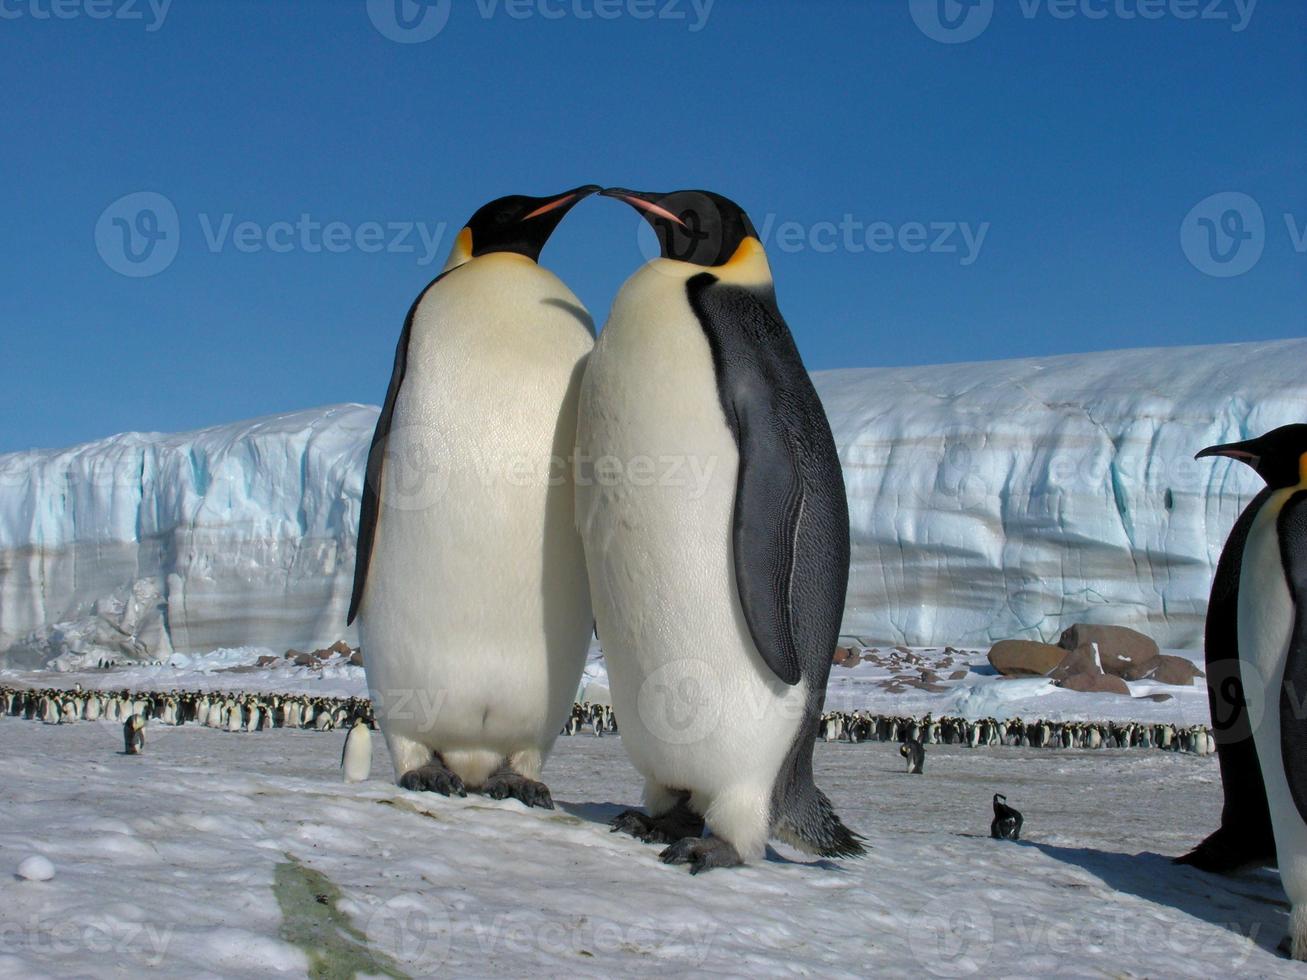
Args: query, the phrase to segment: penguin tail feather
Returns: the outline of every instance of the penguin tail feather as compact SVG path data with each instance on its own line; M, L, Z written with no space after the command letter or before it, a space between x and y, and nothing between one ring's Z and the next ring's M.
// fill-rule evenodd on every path
M865 855L866 849L863 845L865 838L848 828L835 812L829 800L821 790L814 787L804 799L791 804L779 817L773 831L776 837L808 853L828 857L857 857Z

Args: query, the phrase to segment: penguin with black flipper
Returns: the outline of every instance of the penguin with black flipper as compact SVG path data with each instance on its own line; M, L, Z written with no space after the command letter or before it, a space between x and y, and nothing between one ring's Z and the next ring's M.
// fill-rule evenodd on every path
M907 774L924 774L924 765L925 749L921 741L909 739L900 746L900 754L906 760Z
M991 823L991 838L1016 841L1020 839L1020 833L1023 823L1023 818L1020 812L1007 804L1005 795L995 793L993 797L993 805L994 817Z
M125 745L125 754L130 755L143 754L145 743L145 718L139 714L132 714L123 724L123 730Z
M1223 456L1241 461L1255 470L1268 485L1249 507L1238 564L1235 606L1239 674L1255 756L1243 745L1242 757L1255 759L1273 832L1276 861L1291 908L1288 937L1282 947L1294 960L1307 960L1307 608L1307 427L1307 423L1278 428L1258 438L1210 447L1198 453L1197 458ZM1210 734L1196 728L1195 741L1201 740L1201 754L1210 750ZM1260 796L1249 793L1251 809L1244 819L1259 817ZM1240 800L1232 800L1226 783L1226 809L1240 818ZM1245 771L1238 780L1246 784L1252 776ZM1247 844L1238 849L1248 855Z
M777 301L767 256L755 228L741 206L711 191L641 192L609 187L603 194L634 207L656 234L660 255L635 272L619 292L585 371L578 412L576 464L596 468L577 477L577 522L584 544L592 595L624 747L645 780L646 813L626 810L614 825L646 840L671 841L660 857L697 873L761 858L773 836L815 855L849 857L865 853L860 837L845 826L813 779L812 756L844 608L849 565L849 517L840 461L828 420ZM604 462L647 459L679 462L678 477L649 481L634 469L614 475Z

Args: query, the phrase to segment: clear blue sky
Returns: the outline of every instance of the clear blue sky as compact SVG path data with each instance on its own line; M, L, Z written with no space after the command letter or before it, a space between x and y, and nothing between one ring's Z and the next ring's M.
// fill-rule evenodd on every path
M488 0L455 0L441 32L421 43L396 43L395 0L174 0L160 21L157 0L57 0L65 17L47 16L53 0L0 0L1 320L4 332L0 451L67 444L126 430L178 430L322 404L382 398L402 317L415 293L438 271L458 227L481 202L508 192L543 194L588 181L660 190L702 185L740 200L760 227L790 225L785 247L768 241L782 308L811 369L966 361L1141 346L1223 342L1302 335L1307 304L1307 260L1283 216L1307 225L1307 5L1298 0L1259 0L1243 24L1249 0L1216 0L1225 20L1181 19L1212 1L1162 0L1160 19L1138 17L1140 0L1079 0L1054 12L1046 0L998 0L979 36L961 43L930 18L934 1L900 0L717 0L703 19L701 0ZM593 199L574 211L543 256L602 321L615 290L642 260L633 214L613 201ZM1264 213L1261 257L1239 276L1209 276L1181 250L1181 226L1194 205L1223 190L1249 195ZM138 190L163 195L177 211L176 257L154 276L125 277L100 255L125 241L110 204ZM338 221L353 243L334 253L293 227L303 213L319 226ZM1223 203L1207 221L1237 245L1253 231ZM937 222L986 231L977 251L955 230L936 252ZM448 223L436 260L425 265L419 224L434 232ZM420 31L440 26L441 10L405 2ZM255 227L241 249L223 220ZM873 250L848 221L878 228ZM416 228L393 251L394 222ZM127 223L136 235L159 226Z

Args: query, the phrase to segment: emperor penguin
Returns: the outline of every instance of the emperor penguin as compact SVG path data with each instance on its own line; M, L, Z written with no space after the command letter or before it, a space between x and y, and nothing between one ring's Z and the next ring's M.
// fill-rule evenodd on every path
M1251 731L1274 836L1275 852L1282 882L1292 907L1286 946L1292 959L1307 960L1307 423L1281 427L1253 440L1210 447L1199 452L1197 457L1226 456L1247 463L1267 482L1266 490L1253 501L1254 512L1247 528L1238 570L1237 613L1238 654L1245 680L1250 675L1258 679L1254 689L1244 685ZM1201 731L1205 751L1207 734Z
M593 321L577 297L537 260L553 230L574 205L600 188L590 185L547 197L508 196L482 206L459 233L445 268L412 303L400 337L393 372L368 456L349 621L358 618L368 686L400 787L463 796L469 789L552 809L552 799L539 774L577 691L593 624L581 543L576 530L569 457L574 445L577 390L594 338Z
M143 754L145 743L145 718L139 714L132 714L123 724L123 730L125 745L125 755Z
M828 421L777 304L766 254L751 221L738 204L707 190L652 193L610 188L602 193L633 206L655 230L661 253L623 284L585 372L578 420L577 511L595 608L624 746L644 781L645 812L625 811L613 828L668 845L660 857L698 872L759 859L773 836L813 854L854 857L864 850L812 780L812 756L843 609L849 565L849 523L841 468Z
M369 778L372 754L371 734L364 717L358 716L349 730L342 751L341 765L344 781L350 783L365 781Z
M1234 525L1219 558L1211 588L1205 624L1204 645L1209 707L1223 791L1223 805L1219 827L1192 850L1175 860L1212 873L1228 874L1250 867L1275 864L1276 846L1257 743L1254 739L1243 684L1239 600L1247 538L1258 515L1278 489L1269 483L1245 507ZM1195 457L1228 456L1247 462L1266 480L1258 458L1242 442L1206 448ZM1278 474L1277 479L1297 479L1297 471Z

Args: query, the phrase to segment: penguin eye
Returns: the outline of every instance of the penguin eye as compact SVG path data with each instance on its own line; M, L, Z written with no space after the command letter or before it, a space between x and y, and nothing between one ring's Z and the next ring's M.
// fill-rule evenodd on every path
M514 213L507 210L502 210L497 212L494 219L496 224L501 225L509 223L514 217Z

